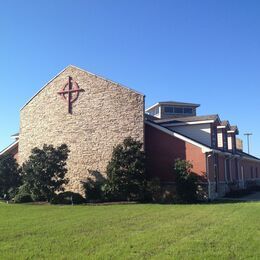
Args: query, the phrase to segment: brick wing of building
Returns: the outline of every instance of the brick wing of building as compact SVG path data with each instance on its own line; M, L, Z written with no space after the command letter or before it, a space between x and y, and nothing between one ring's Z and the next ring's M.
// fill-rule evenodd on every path
M150 177L157 177L166 185L174 186L173 164L176 158L192 161L194 173L200 176L200 180L209 198L212 199L222 196L232 188L242 188L259 182L260 159L245 153L237 145L238 127L230 125L228 121L221 121L218 115L202 116L197 116L196 110L199 104L175 102L160 102L144 111L145 104L144 95L116 83L73 66L69 66L50 81L20 110L20 133L13 136L16 141L1 152L0 156L11 153L21 165L29 156L31 151L34 147L41 147L45 144L52 144L56 146L64 143L68 145L71 152L67 163L69 182L67 189L77 192L82 192L81 182L87 179L90 170L96 170L105 175L106 166L111 157L113 147L122 142L126 137L130 136L144 143L145 150L147 157L147 167Z
M173 163L173 159L178 158L188 160L193 163L193 172L200 176L201 183L207 193L208 198L213 199L223 196L232 189L244 189L251 185L260 185L260 160L254 156L244 153L241 146L242 141L236 137L239 133L237 126L233 126L227 121L221 121L218 115L197 116L196 111L198 104L174 102L160 102L146 110L145 129L145 146L148 163L148 170L151 176L158 176L165 184L174 185L174 174L172 173Z

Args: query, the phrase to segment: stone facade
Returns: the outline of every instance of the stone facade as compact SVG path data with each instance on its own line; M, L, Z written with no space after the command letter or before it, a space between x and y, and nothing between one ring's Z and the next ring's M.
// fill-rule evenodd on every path
M123 87L118 84L87 72L73 66L69 66L62 72L52 80L33 98L22 108L20 116L19 159L20 164L24 162L30 154L32 148L37 147L41 147L45 144L51 144L57 146L63 143L67 144L70 150L69 160L67 160L69 183L66 189L81 193L82 189L81 181L84 181L88 176L88 170L96 170L105 175L106 168L107 164L111 157L113 147L122 142L126 137L130 136L142 142L144 141L144 96L130 89ZM79 87L84 90L79 95L79 97L72 106L72 114L68 113L68 104L61 97L58 93L67 81L69 76L78 83Z

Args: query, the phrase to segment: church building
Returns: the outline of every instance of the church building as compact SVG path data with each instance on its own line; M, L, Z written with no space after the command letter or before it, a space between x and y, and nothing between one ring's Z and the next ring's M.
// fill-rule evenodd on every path
M27 102L20 112L20 132L13 136L14 142L0 153L0 156L7 154L12 154L20 164L26 161L34 147L41 147L45 144L59 145L66 143L71 151L67 162L69 182L66 189L76 192L82 192L82 181L86 180L90 171L98 171L105 176L106 167L111 157L113 148L129 136L144 143L144 148L147 158L147 168L149 176L159 178L165 187L174 186L174 179L173 166L175 159L179 158L191 161L194 173L198 175L208 198L213 199L223 195L231 189L237 189L260 183L260 159L245 153L238 146L238 128L227 121L220 120L219 115L197 116L198 104L168 101L160 102L145 110L145 96L141 93L117 83L73 66L69 66L47 83L38 93Z

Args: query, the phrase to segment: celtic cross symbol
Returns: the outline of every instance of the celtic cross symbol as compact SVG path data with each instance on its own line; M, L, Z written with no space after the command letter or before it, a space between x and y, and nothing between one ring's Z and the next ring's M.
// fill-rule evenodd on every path
M80 89L76 81L73 80L72 77L69 76L68 79L68 81L58 93L58 94L62 96L65 101L68 102L68 113L72 114L72 104L78 99L79 93L80 92L85 91L82 89Z

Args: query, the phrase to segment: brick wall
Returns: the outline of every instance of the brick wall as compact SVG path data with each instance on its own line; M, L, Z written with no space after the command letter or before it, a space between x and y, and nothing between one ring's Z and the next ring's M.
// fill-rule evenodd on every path
M206 163L205 154L203 154L200 148L170 135L159 130L151 126L146 124L145 127L145 149L147 158L148 172L151 177L159 177L162 181L166 182L170 182L174 181L174 172L173 174L174 161L178 158L191 161L194 167L193 171L197 174L204 177L206 173Z

